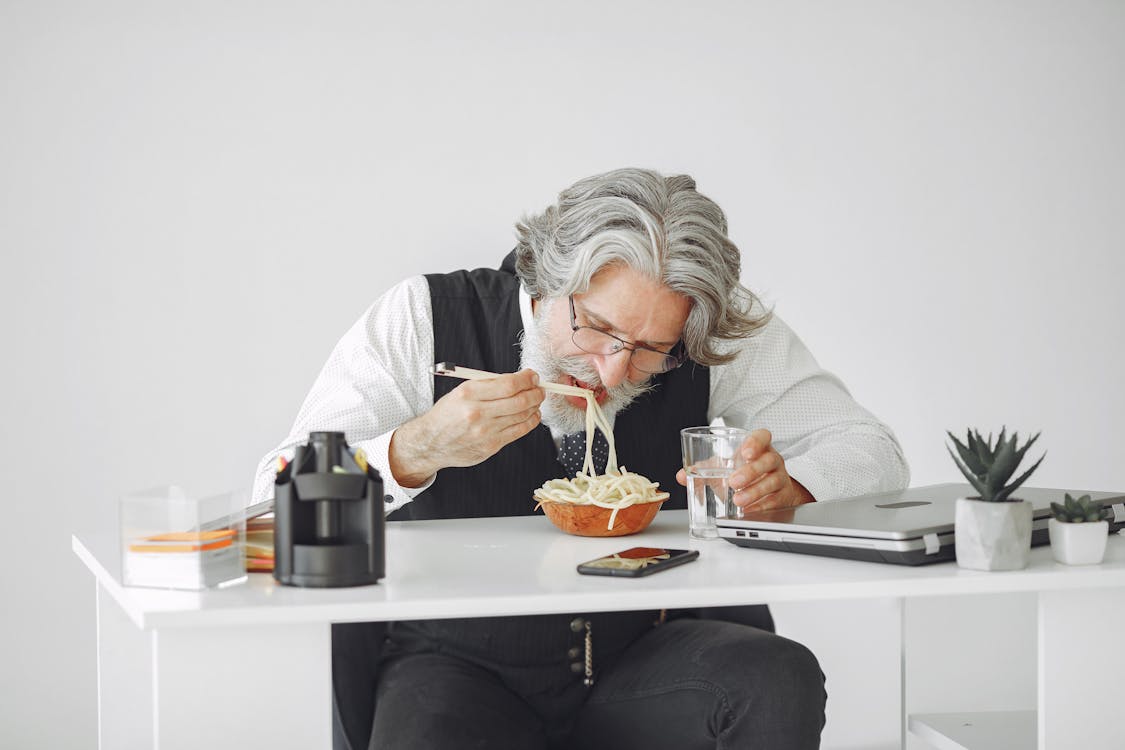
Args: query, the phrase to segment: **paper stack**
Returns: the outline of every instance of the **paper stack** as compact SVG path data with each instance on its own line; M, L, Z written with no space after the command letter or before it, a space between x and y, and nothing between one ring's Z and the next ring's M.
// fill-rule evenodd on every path
M135 538L128 544L124 558L124 581L125 585L188 589L201 589L238 578L242 567L242 548L237 531L232 528L206 531L171 532Z
M246 530L245 563L247 572L272 572L274 567L274 518L271 514L267 516L253 518L247 521Z

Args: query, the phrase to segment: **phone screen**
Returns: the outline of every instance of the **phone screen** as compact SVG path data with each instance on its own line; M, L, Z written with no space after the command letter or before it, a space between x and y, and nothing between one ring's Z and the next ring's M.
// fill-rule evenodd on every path
M698 550L671 549L663 548L634 547L586 562L577 566L577 570L580 574L637 577L648 575L689 562L699 557Z

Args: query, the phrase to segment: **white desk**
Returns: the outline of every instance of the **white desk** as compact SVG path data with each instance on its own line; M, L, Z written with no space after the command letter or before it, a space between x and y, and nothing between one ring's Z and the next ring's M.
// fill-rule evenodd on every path
M99 720L100 746L178 748L267 746L328 748L331 744L330 623L359 621L529 614L893 597L900 603L911 597L1033 591L1038 597L1039 685L1036 719L1039 748L1125 748L1125 724L1118 717L1125 652L1116 646L1114 633L1125 632L1125 539L1113 535L1103 565L1071 568L1054 563L1047 548L1036 548L1029 569L1010 573L965 572L950 562L916 568L736 548L728 543L689 541L684 511L664 511L648 531L628 538L592 539L563 535L543 517L390 523L387 533L387 576L379 585L347 589L302 589L280 586L268 575L253 574L247 584L196 593L123 588L113 533L74 536L73 549L95 576L97 591ZM699 548L701 560L648 578L626 579L578 576L573 569L577 563L633 545ZM941 731L915 716L918 735L933 738ZM885 678L904 685L906 668Z

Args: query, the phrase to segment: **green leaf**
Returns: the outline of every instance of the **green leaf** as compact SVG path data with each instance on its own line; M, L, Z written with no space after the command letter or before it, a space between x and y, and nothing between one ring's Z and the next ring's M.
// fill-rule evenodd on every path
M1017 465L1022 461L1028 449L1033 445L1040 435L1042 433L1037 433L1033 436L1032 436L1024 446L1018 450L1018 458Z
M973 474L978 476L986 474L987 468L980 459L973 447L972 434L968 434L969 445L963 444L955 435L947 430L947 434L953 442L961 459L968 468Z
M1101 501L1089 501L1090 496L1086 495L1078 501L1083 508L1085 517L1089 521L1097 521L1101 520L1106 516L1107 512Z
M1046 454L1044 453L1037 462L1014 482L1003 489L997 497L997 500L1004 500L1016 489L1038 468Z
M990 433L986 443L978 431L972 430L970 447L973 447L983 465L988 466L993 462L994 455L992 449L992 437Z
M989 469L986 481L996 490L1002 489L1015 471L1018 466L1018 459L1015 448L1016 436L1010 440L997 444L997 454L994 463Z
M972 472L947 446L947 450L957 466L962 473L979 494L984 497L986 490L985 486L979 477Z

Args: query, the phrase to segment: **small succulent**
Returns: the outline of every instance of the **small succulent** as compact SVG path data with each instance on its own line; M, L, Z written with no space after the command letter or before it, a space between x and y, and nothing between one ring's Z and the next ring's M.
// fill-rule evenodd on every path
M977 430L967 430L967 440L963 443L951 433L947 432L957 448L957 455L948 450L955 463L979 494L982 500L996 502L1007 501L1012 492L1020 486L1036 469L1044 458L1046 453L1028 470L1012 482L1008 481L1018 467L1026 452L1041 434L1037 433L1022 446L1018 448L1018 433L1013 432L1009 439L1006 435L1006 427L1002 429L993 447L991 432L986 441Z
M1070 523L1097 522L1104 519L1106 515L1106 509L1102 506L1100 501L1091 501L1090 495L1084 495L1076 499L1067 492L1063 503L1051 502L1051 509L1054 516L1059 522Z

